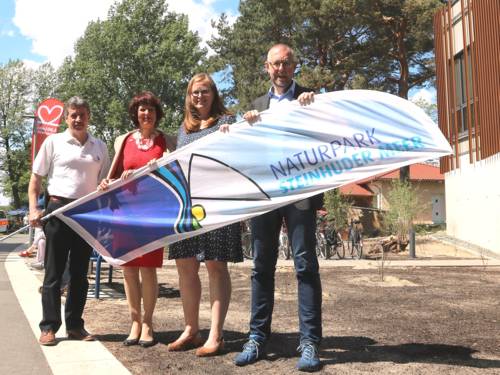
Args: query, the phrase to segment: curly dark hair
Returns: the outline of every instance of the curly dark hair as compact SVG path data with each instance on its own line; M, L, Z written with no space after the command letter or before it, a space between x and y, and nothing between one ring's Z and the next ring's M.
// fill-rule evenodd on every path
M140 105L146 105L154 107L156 112L156 120L155 127L157 127L160 121L164 115L160 101L152 92L148 91L143 91L133 97L130 102L128 108L128 112L131 119L134 124L137 128L139 127L138 116L138 109Z

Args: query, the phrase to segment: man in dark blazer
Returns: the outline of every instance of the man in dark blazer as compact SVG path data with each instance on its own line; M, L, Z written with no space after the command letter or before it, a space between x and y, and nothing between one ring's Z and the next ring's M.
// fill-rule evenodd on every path
M252 219L251 224L254 266L252 273L252 286L250 332L249 340L235 359L235 364L241 366L252 364L265 356L265 347L271 333L271 325L274 302L274 278L278 255L279 235L283 220L286 224L292 249L298 284L298 302L300 337L299 349L301 356L296 367L302 371L316 371L320 369L318 349L322 336L322 326L321 315L322 293L318 262L315 250L316 240L316 210L322 206L323 198L319 195L277 209ZM298 100L301 105L307 105L314 101L314 94L312 90L299 86L293 79L297 63L292 48L283 44L277 44L269 50L265 67L270 77L272 85L268 93L256 99L253 103L253 109L242 116L251 124L259 120L259 112L278 105L284 101Z

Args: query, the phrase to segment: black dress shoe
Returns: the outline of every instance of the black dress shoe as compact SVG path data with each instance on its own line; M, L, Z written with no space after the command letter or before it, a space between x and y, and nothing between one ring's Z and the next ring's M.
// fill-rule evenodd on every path
M139 343L139 338L129 339L128 338L124 340L123 343L124 346L129 346L138 345Z
M153 346L157 343L156 342L155 340L139 340L138 343L141 347L146 348Z
M156 344L156 340L154 338L151 340L138 340L138 343L141 347L146 348L153 346Z

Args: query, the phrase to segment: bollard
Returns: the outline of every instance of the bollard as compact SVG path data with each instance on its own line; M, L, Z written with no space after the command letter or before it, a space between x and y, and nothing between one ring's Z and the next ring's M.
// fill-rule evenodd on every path
M415 230L412 226L409 231L409 257L413 259L416 258L415 249Z

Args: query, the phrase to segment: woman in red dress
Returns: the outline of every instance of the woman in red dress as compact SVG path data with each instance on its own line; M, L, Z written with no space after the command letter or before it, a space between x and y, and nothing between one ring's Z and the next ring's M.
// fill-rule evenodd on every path
M136 170L157 159L175 148L175 137L166 136L156 128L163 115L160 100L148 91L137 94L130 102L128 111L131 119L137 129L117 138L115 142L115 155L107 179L102 181L100 185L100 189L106 189L110 181L118 178L125 179ZM123 265L124 281L126 295L132 322L129 335L123 343L125 346L138 345L145 347L153 346L155 343L152 320L158 294L157 272L156 268L162 267L163 259L163 247L130 261ZM141 317L141 299L144 309L144 313Z

